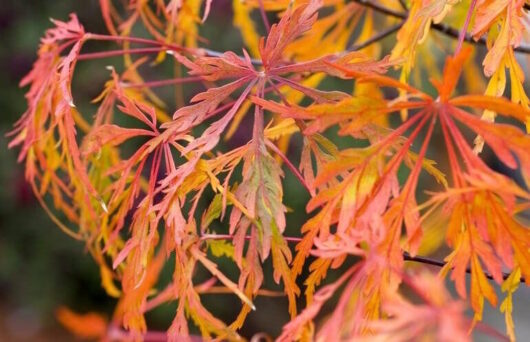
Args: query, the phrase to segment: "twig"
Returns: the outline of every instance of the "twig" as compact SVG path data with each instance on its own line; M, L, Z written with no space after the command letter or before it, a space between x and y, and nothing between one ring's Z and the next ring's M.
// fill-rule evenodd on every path
M369 46L379 41L396 32L403 26L404 22L404 21L401 22L381 32L365 41L361 43L356 45L352 45L348 50L351 51L355 51L360 50Z
M397 18L406 19L407 15L401 12L396 11L380 5L371 1L367 0L350 0L361 5L365 7L370 8L380 13Z
M166 49L162 47L153 47L151 48L138 48L134 49L102 51L98 52L80 54L77 59L79 61L114 57L129 54L138 54L159 53Z
M367 0L350 0L368 8L370 8L382 14L401 19L407 19L408 15L406 13L398 12L380 5ZM459 39L460 31L448 25L441 23L431 23L431 28L452 38ZM475 44L486 45L486 39L482 37L478 39L474 39L471 35L467 34L466 33L463 37L463 41ZM530 46L522 44L512 50L516 52L528 54L530 53Z
M125 88L150 88L159 87L178 84L198 82L204 80L199 76L193 76L189 77L185 77L168 79L163 80L151 81L139 83L126 83L122 82L122 86Z
M426 264L439 267L443 267L447 264L445 262L434 259L428 257L420 256L411 256L408 252L403 252L404 260ZM233 235L225 234L205 234L200 237L201 240L209 240L213 239L218 240L229 240L233 239ZM285 241L289 242L294 243L300 242L303 238L295 237L284 236ZM490 273L486 272L485 273L486 278L493 280L493 277ZM510 275L510 274L504 272L502 273L503 279L507 279ZM525 282L525 278L521 276L520 280L521 284ZM471 269L467 268L465 273L471 274ZM249 240L251 237L249 236L245 236L245 239Z
M206 48L200 48L194 49L186 48L176 45L149 39L132 37L105 35L86 33L85 39L105 41L127 41L133 43L159 46L156 48L142 48L126 50L120 50L81 54L77 60L85 60L97 58L104 58L134 53L156 53L164 50L173 51L184 51L188 53L199 55L204 55L214 57L222 57L224 53ZM406 13L398 12L367 0L350 0L382 14L401 19L403 22L399 24L379 33L361 44L352 46L348 51L355 51L366 47L378 41L399 30L408 16ZM442 23L431 24L431 28L452 38L459 39L460 34L459 30ZM485 37L474 39L470 34L464 34L462 40L470 43L483 45L487 44ZM530 45L521 44L517 47L513 48L514 52L530 54ZM258 66L263 65L260 59L251 58L251 63ZM525 4L524 8L529 9L530 5ZM243 56L239 56L240 60L245 60Z
M445 262L430 258L421 256L412 256L406 252L403 253L404 258L406 261L410 261L422 263L439 267L443 267L447 264ZM494 280L493 276L489 273L485 271L485 275L487 279ZM507 279L510 275L510 274L503 272L502 275L503 279ZM521 276L520 281L520 282L524 283L526 278L522 277ZM471 269L467 267L466 272L467 273L471 274Z
M233 235L225 234L205 234L201 235L200 240L231 240L235 237ZM295 243L295 242L299 242L303 239L298 237L293 237L285 236L283 237L285 241ZM245 236L245 240L250 240L252 236L249 235Z
M404 0L398 0L401 6L404 10L408 10L407 6Z

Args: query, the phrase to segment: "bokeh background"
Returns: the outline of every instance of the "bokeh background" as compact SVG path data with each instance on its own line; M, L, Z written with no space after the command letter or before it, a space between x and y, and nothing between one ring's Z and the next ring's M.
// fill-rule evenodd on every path
M65 20L70 12L76 12L87 31L101 33L105 32L97 0L10 1L4 0L0 3L0 65L2 69L0 76L0 195L0 341L66 341L75 340L56 321L54 313L57 307L65 305L79 312L96 311L111 315L114 302L101 288L98 268L84 249L83 244L71 239L56 228L32 195L31 190L24 180L23 165L16 162L17 150L8 150L6 134L25 109L24 89L18 88L18 82L30 69L35 59L39 40L45 30L51 26L50 17ZM266 331L276 336L287 317L285 300L274 299L259 299L255 304L261 309L250 317L243 333L247 338L260 331ZM215 0L212 12L212 27L225 24L226 30L205 29L204 35L211 38L214 49L237 49L240 41L237 31L230 29L231 16L229 0ZM523 341L530 338L530 290L521 288L516 296L514 313L517 336ZM98 66L98 72L93 72L82 64L76 72L82 80L77 85L77 91L84 93L89 98L96 96L108 76L103 64ZM166 305L152 313L148 318L152 327L159 330L165 330L171 321L174 309L173 305ZM206 296L205 300L220 309L227 318L233 317L239 305L235 297L223 296L212 298ZM289 174L285 181L287 203L294 208L303 208L305 197L296 191L299 187ZM485 321L504 332L503 318L499 312L486 304ZM300 221L303 217L290 217L291 222ZM487 340L483 335L477 335L477 340Z
M58 230L37 203L24 179L23 165L16 162L17 150L7 150L7 139L5 135L25 109L24 89L18 88L18 82L30 69L35 59L39 40L45 29L52 25L49 18L66 19L69 12L76 12L88 28L102 30L102 24L98 17L99 10L98 1L77 1L65 0L43 1L17 1L1 0L0 5L0 35L2 39L0 46L0 109L2 113L0 120L0 281L0 341L69 341L73 338L56 323L54 312L59 305L68 305L83 310L100 310L108 313L112 304L100 288L98 269L85 252L82 244L69 238Z

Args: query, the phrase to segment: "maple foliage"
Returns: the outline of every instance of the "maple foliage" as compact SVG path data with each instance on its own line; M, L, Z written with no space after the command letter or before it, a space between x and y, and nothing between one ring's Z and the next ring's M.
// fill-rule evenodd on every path
M118 302L111 322L95 314L81 316L61 307L57 319L79 337L142 340L151 335L144 314L170 300L177 303L173 320L163 337L173 341L191 338L190 326L198 327L203 339L238 340L246 319L256 307L255 297L273 293L263 287L268 276L283 288L291 320L283 328L278 340L411 340L431 337L436 340L468 340L474 327L495 335L481 323L485 299L493 306L500 304L496 288L507 294L499 307L505 316L507 337L515 339L512 296L520 284L530 285L530 228L524 216L530 205L530 111L521 59L517 54L528 50L528 9L524 1L381 0L233 1L233 23L241 32L242 52L210 50L200 30L214 17L214 0L127 1L100 0L102 18L110 34L87 33L73 13L68 21L55 20L41 41L37 61L20 86L30 86L26 96L28 108L12 130L10 147L19 147L19 161L25 162L25 176L43 207L64 232L86 243L86 248L100 267L102 287ZM90 114L77 108L72 85L77 63L120 56L123 62L108 67L110 75ZM292 227L285 197L285 173L292 173L308 196L305 224ZM240 314L231 322L221 320L200 301L202 293L231 292L240 303ZM249 140L229 149L222 144L243 129L246 116L253 122ZM157 87L175 86L176 108L169 110ZM112 41L117 49L83 53L84 45ZM166 63L175 67L173 78L147 80ZM218 259L227 256L239 270L238 275L224 273ZM494 155L516 178L491 167L485 155ZM438 277L426 270L411 271L419 263L440 265ZM188 98L182 85L190 83L205 87ZM446 59L443 71L429 57L436 51ZM173 272L169 283L160 275L169 267ZM434 253L445 256L443 262L425 257ZM475 312L472 320L465 316L466 304ZM456 300L445 287L454 282ZM333 312L326 317L324 307L334 304ZM132 35L140 26L144 31L142 38ZM199 282L198 273L210 275L207 281ZM345 148L340 138L355 142ZM473 66L481 57L483 68ZM509 88L510 98L502 97Z

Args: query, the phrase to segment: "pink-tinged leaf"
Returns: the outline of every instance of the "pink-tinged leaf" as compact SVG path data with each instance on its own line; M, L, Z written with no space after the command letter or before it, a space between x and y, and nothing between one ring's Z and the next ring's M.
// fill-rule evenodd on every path
M344 284L356 269L353 267L347 271L336 281L319 289L317 293L314 294L313 302L309 305L295 318L283 327L282 333L278 339L278 341L291 341L299 339L304 329L310 324L320 311L323 305L333 296L340 286Z
M150 131L142 129L133 129L125 128L112 124L104 124L91 131L85 138L80 152L84 155L92 154L100 151L103 146L116 146L121 144L125 141L132 138L142 136L152 136L155 134Z
M297 82L281 77L273 77L273 79L278 81L280 84L284 84L302 93L308 97L312 99L318 103L331 103L338 102L345 99L350 97L349 95L343 92L339 91L323 91L305 86Z
M308 119L313 118L311 114L302 108L295 105L287 106L255 96L252 95L248 97L257 105L258 105L264 109L273 113L282 115L282 117L285 117L299 119Z
M289 43L302 34L310 30L318 15L317 11L322 5L322 0L310 0L307 5L299 7L284 14L278 24L272 25L266 40L261 39L259 49L265 68L269 68L281 62L282 54Z
M406 276L406 282L414 292L414 297L423 299L421 303L413 302L398 293L387 293L383 299L382 310L387 317L372 321L368 323L371 333L370 337L379 340L390 340L403 341L420 339L425 336L429 336L438 341L449 341L453 340L464 341L471 341L469 331L470 325L465 315L465 306L463 301L453 300L440 278L423 271L422 273Z
M115 269L124 261L134 248L136 248L139 244L140 243L136 239L132 238L127 241L125 245L115 258L113 262L113 269Z
M528 163L529 159L527 151L530 149L530 138L519 129L512 125L502 124L495 124L482 120L467 113L455 107L452 112L457 119L465 124L483 137L484 139L493 150L498 158L505 164L512 169L516 169L518 165L512 153L513 150L521 159L524 171L530 174L530 168Z
M243 78L238 80L216 88L211 88L204 92L195 95L190 101L194 104L178 109L173 116L173 121L163 125L163 127L181 132L186 132L191 128L201 123L206 119L207 115L215 111L221 102L237 89L249 82L249 78Z
M195 139L186 146L182 153L185 154L195 149L198 149L203 152L209 151L216 146L222 134L245 99L250 92L256 81L252 81L245 89L227 113L219 120L211 124L203 133L200 138ZM216 99L213 101L219 101L218 104L222 99Z
M59 20L51 19L52 23L57 27L47 30L45 36L41 39L42 44L48 45L56 43L59 41L70 40L78 40L83 36L85 32L83 26L80 24L76 15L72 13L68 22L64 22Z
M251 62L247 59L243 60L241 57L230 51L228 51L223 53L220 57L199 57L192 62L178 55L175 55L177 59L189 68L190 68L189 75L197 75L206 80L211 81L215 81L225 79L241 78L255 76L256 72Z
M62 99L67 106L71 107L75 107L75 106L71 92L71 83L76 62L78 56L80 52L83 42L81 41L77 41L69 53L61 62L59 66L60 73L60 77L59 81L63 97Z

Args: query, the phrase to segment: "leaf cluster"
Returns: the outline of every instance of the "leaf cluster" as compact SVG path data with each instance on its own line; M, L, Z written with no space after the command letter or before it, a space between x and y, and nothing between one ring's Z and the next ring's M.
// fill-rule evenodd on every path
M67 22L55 20L41 41L37 62L20 84L27 87L27 109L13 129L10 147L18 147L26 178L43 207L64 232L82 241L100 267L103 289L118 302L111 322L61 309L59 320L82 336L140 340L151 337L144 314L170 300L178 304L166 337L173 341L190 338L190 325L196 325L204 339L237 340L257 296L278 294L264 288L264 264L271 259L273 280L284 289L291 321L284 326L279 340L409 340L427 336L444 341L469 339L468 330L480 324L485 300L497 306L496 284L507 294L499 308L505 314L508 337L515 340L511 298L521 281L530 286L530 230L524 216L530 202L530 138L523 126L530 127L529 101L524 89L524 74L515 53L525 50L523 40L528 31L523 1L385 0L233 1L233 24L242 32L242 53L210 51L200 29L215 17L212 0L100 1L102 17L110 34L87 33L73 13ZM77 63L122 56L120 64L109 67L110 75L92 113L80 113L71 90ZM310 198L306 204L307 221L300 227L290 227L283 175L292 172ZM241 300L240 314L231 322L221 321L201 303L201 294L229 292ZM409 263L433 254L445 256L438 277ZM508 169L522 176L520 182L492 168L484 156L488 150ZM171 111L156 91L159 87L174 86L177 108ZM227 256L240 271L236 277L222 273L217 262ZM82 53L85 44L111 41L117 49ZM249 140L227 149L224 143L241 130L251 131ZM168 64L175 69L171 79L147 79ZM332 79L350 85L353 91L329 90L324 86ZM359 144L340 149L335 131ZM452 299L443 280L447 276L454 282L459 299ZM205 88L186 99L186 83ZM321 313L324 304L338 300L329 318ZM432 53L448 55L440 72ZM170 283L164 283L161 271L169 265L173 273ZM468 297L475 317L466 319L464 300ZM96 332L83 327L85 320L97 321ZM201 270L210 273L207 282L197 282ZM407 291L421 300L418 304L405 295ZM134 36L140 27L148 38ZM396 32L391 50L386 42ZM473 62L481 57L483 69ZM252 130L241 123L251 120ZM509 88L510 99L502 97Z

